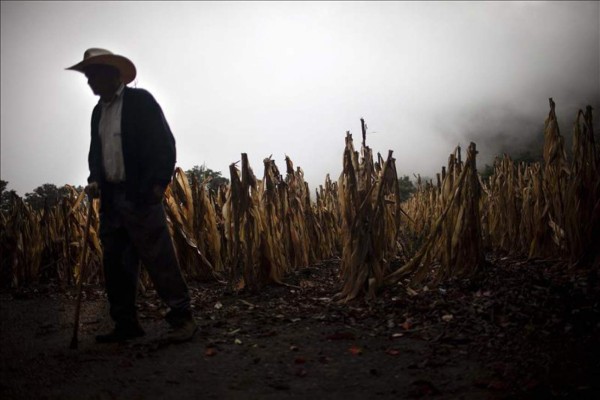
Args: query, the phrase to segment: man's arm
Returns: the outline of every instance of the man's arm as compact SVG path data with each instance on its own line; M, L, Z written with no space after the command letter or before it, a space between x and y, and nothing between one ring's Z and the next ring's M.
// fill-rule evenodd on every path
M100 190L99 183L102 177L102 170L101 147L98 129L101 110L97 105L92 112L91 127L91 135L90 148L88 156L88 162L90 174L88 178L88 184L85 189L85 192L92 198L97 198L100 194Z
M91 125L91 136L90 147L88 157L88 163L90 174L88 178L88 183L95 182L100 182L102 177L102 156L100 139L98 130L101 111L100 107L96 106L92 112Z
M142 112L143 117L141 123L142 131L148 144L147 153L144 158L152 164L147 166L151 169L152 173L150 177L153 191L155 194L162 193L171 180L176 161L176 153L175 140L161 108L152 95L148 91L143 91Z

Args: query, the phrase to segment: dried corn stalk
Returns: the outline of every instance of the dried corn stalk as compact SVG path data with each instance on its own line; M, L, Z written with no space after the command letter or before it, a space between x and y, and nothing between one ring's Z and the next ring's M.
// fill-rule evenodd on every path
M390 274L385 279L386 283L392 284L409 275L413 274L413 281L418 282L432 272L432 262L437 259L441 264L436 273L437 281L453 276L466 277L471 276L484 265L484 258L481 232L480 203L480 188L475 163L476 151L475 144L471 143L468 150L467 160L464 167L460 161L460 156L456 157L451 156L449 160L449 170L442 183L442 193L439 201L444 207L443 212L438 216L428 237L421 249L407 264Z
M341 271L343 286L339 297L341 301L349 301L364 292L370 297L374 296L376 290L382 285L384 276L388 273L391 260L397 252L397 237L400 226L400 212L398 178L391 150L387 159L377 174L371 149L364 145L364 133L363 137L362 156L359 163L358 156L353 147L352 135L347 132L344 156L344 168L339 180L339 201L342 218L342 241L343 245Z
M83 201L85 196L83 192L79 193L74 188L67 186L70 192L69 197L63 198L59 204L52 208L47 206L39 212L34 211L17 196L14 200L14 206L9 214L2 214L0 229L0 239L2 243L2 285L16 287L38 282L41 279L57 279L60 284L73 284L79 273L80 266L76 264L82 247L88 203ZM87 282L98 282L101 274L101 248L98 236L98 208L96 204L90 229L88 259L87 263L90 273L87 277Z
M600 242L597 230L593 226L598 224L598 211L594 212L595 208L600 207L600 166L594 136L593 127L592 108L588 106L585 113L581 110L578 111L573 128L573 159L570 171L570 178L566 184L565 211L565 232L569 248L570 259L574 262L586 256L586 252L593 253L592 248Z
M195 175L192 175L192 180L191 189L194 207L193 222L193 232L196 242L199 246L202 254L204 254L213 268L213 272L218 274L223 272L222 245L219 217L216 210L216 204L211 199L207 185L208 181L199 183Z
M286 156L286 176L285 180L286 184L282 193L282 199L286 204L284 208L285 212L283 218L285 230L284 235L284 240L287 256L292 267L304 267L310 265L309 258L310 241L306 215L310 210L306 210L306 199L310 197L303 178L303 172L299 167L295 172L291 159Z
M570 174L567 165L567 159L564 147L564 140L560 133L555 111L555 104L550 97L550 112L545 122L544 135L544 149L543 154L545 166L544 172L543 187L548 203L548 224L551 228L553 232L553 239L557 247L556 254L563 253L566 249L564 229L565 224L564 195L565 186Z
M230 164L231 186L230 195L225 205L226 234L231 242L229 261L230 259L229 284L236 288L247 287L252 290L258 290L269 280L271 266L266 259L261 257L261 249L264 245L262 234L262 222L259 207L259 200L258 183L249 164L247 154L242 153L242 169L241 174L234 164Z
M340 236L340 219L337 184L331 181L329 174L326 174L325 186L321 185L319 189L316 193L316 200L314 206L314 211L316 222L316 238L311 240L311 246L315 243L318 247L318 254L317 258L320 260L330 259L336 256L341 250L339 238Z
M260 208L262 213L264 246L262 247L264 254L270 264L269 269L271 280L280 283L288 269L289 265L283 238L284 236L284 226L283 222L287 208L287 204L282 201L281 195L287 189L287 185L283 180L281 175L274 161L270 157L264 160L264 171L263 188Z
M391 153L385 161L379 154L375 163L371 149L365 145L366 127L363 121L363 142L361 153L354 151L351 135L347 134L343 162L344 169L339 181L332 183L328 175L312 203L302 171L286 157L286 176L283 180L272 159L265 160L265 174L262 182L255 178L244 154L241 175L234 165L230 166L232 181L230 187L220 187L213 196L206 189L206 182L188 182L182 170L177 168L166 194L165 207L176 250L185 273L192 278L213 279L220 274L227 275L230 284L239 288L241 282L256 290L267 282L281 282L292 269L312 264L341 254L343 287L340 297L346 301L365 291L371 296L384 280L390 283L410 274L415 281L435 271L438 279L469 275L482 265L483 243L487 249L537 257L560 257L581 263L597 257L600 237L600 168L597 145L594 141L591 107L577 113L573 131L573 161L568 163L556 118L554 102L550 98L550 112L545 122L544 163L516 164L507 156L497 160L490 181L483 185L476 174L474 144L469 149L466 162L462 163L460 148L451 154L436 183L417 181L417 192L402 206L409 216L407 224L400 224L401 209L398 200L397 176ZM87 204L84 194L70 187L70 193L59 205L35 212L17 197L11 210L0 214L0 238L2 254L2 285L22 286L43 279L57 279L64 284L72 284L80 271L76 263L82 243ZM90 238L89 282L101 279L101 248L98 236L98 207L96 203ZM404 259L405 265L390 275L389 263L394 258Z
M174 172L172 183L167 187L164 200L168 224L173 240L174 245L180 266L185 273L192 278L202 280L214 279L214 268L204 255L200 249L195 238L194 231L194 213L193 198L187 178L185 174L181 168L176 168Z

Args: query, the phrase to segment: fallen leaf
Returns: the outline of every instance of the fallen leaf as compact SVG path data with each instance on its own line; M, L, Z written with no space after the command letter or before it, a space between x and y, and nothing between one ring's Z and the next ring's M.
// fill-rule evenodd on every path
M301 280L300 283L300 287L303 288L313 287L317 285L313 282L308 280Z
M216 355L217 354L217 350L216 352L215 348L210 347L206 349L204 354L205 354L206 357L211 357Z
M362 350L360 347L356 346L353 346L349 348L349 352L353 355L361 355L363 351Z
M235 344L240 345L242 344L242 341L239 339L237 337L234 341Z
M384 351L389 355L396 356L400 354L400 351L396 349L391 348Z
M443 321L448 322L452 320L453 319L453 315L451 314L445 314L447 315L443 315L442 318Z
M244 304L251 308L256 308L256 305L249 302L245 300L241 299L239 301Z
M217 302L214 306L215 309L221 309L223 306L224 305L220 302Z

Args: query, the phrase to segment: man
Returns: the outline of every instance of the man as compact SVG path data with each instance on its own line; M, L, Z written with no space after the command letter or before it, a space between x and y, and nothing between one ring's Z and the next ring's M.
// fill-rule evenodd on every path
M83 61L67 69L84 73L94 94L101 98L93 110L91 124L91 143L88 160L90 173L86 193L93 198L100 197L100 237L103 247L103 263L106 289L110 306L110 314L116 325L110 333L99 335L95 339L100 343L120 342L145 335L138 319L135 305L138 287L139 261L143 262L160 297L171 308L165 318L172 328L165 338L175 343L190 340L198 329L191 312L189 291L181 273L169 232L162 202L165 189L171 179L176 159L175 141L160 106L148 91L126 87L136 77L136 68L129 59L100 48L90 48L84 54Z

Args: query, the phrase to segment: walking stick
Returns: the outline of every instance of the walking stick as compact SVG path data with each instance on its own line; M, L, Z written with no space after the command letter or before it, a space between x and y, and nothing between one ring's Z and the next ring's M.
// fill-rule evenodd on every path
M85 262L88 245L91 218L93 211L93 199L90 198L89 206L86 221L84 236L84 242L79 264L80 266L80 271L77 289L77 300L75 312L73 334L69 349L78 349L78 334L80 314L83 290L83 285L85 266Z

